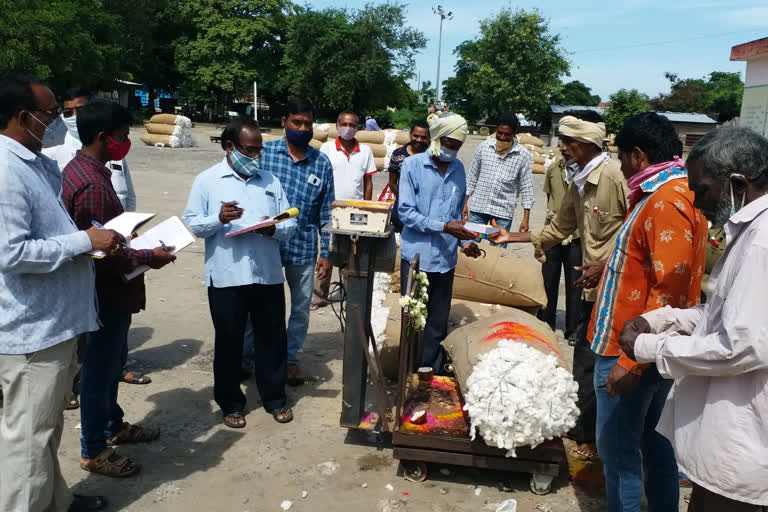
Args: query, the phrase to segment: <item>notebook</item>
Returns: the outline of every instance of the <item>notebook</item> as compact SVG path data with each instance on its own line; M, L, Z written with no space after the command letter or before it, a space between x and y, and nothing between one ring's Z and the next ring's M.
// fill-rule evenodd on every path
M123 235L126 239L130 239L133 233L157 215L155 214L133 212L125 212L120 215L110 220L104 225L104 229L111 229ZM86 253L95 258L102 258L106 257L106 253L102 251L93 250Z
M262 221L256 224L225 234L225 237L231 237L250 232L283 222L298 215L300 211L296 208L290 208L271 218Z
M145 249L153 249L161 245L160 240L166 245L174 247L172 254L176 254L194 242L195 238L190 232L186 226L177 216L173 216L151 228L141 235L131 240L129 248L138 250ZM125 280L130 280L142 274L151 268L147 265L143 265L138 267L131 272L124 275Z

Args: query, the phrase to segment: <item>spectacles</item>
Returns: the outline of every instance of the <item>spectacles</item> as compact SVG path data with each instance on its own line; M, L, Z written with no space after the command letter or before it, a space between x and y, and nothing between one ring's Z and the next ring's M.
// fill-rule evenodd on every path
M237 146L243 151L246 156L253 158L260 157L263 147L247 146Z

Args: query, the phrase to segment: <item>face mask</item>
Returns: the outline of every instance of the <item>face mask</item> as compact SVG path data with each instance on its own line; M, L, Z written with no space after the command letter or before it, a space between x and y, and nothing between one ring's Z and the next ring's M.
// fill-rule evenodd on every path
M736 174L729 177L730 197L731 201L730 216L733 216L736 212L744 207L746 196L746 190L742 195L740 208L739 206L738 210L735 206L732 178L735 176L742 177L741 175Z
M286 138L288 142L294 145L301 147L306 147L309 143L313 136L313 130L295 130L286 128Z
M513 145L513 141L504 141L496 140L496 149L497 153L501 156L505 155L511 148Z
M440 151L438 158L442 162L447 163L452 161L456 159L458 152L457 150L452 150L445 147L441 146Z
M260 159L249 157L241 153L235 148L228 156L230 162L235 171L244 176L251 177L258 173L260 169Z
M340 127L338 129L339 137L344 140L350 140L354 138L357 131L357 129L353 127Z
M30 112L28 112L29 116L30 116L40 124L43 125L46 131L48 127L49 126L40 120ZM26 131L41 144L44 144L42 139L41 139L28 129L25 128Z
M77 119L75 115L68 117L61 117L62 120L66 127L69 134L74 138L79 141L79 133L77 127Z
M131 140L129 139L121 143L116 142L115 140L108 136L107 136L111 142L107 149L109 150L111 161L119 161L123 160L128 153L131 147Z

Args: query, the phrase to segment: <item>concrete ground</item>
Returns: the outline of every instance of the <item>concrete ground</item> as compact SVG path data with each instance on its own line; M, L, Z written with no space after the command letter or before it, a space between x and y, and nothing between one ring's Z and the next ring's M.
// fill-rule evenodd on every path
M294 511L356 510L367 511L466 511L495 510L497 503L516 498L519 511L597 511L605 508L599 491L591 494L571 486L566 474L555 482L552 494L537 497L528 491L528 476L455 467L445 476L434 465L426 483L411 483L396 475L397 464L388 445L378 446L369 438L352 434L340 426L342 336L336 319L329 307L313 313L302 362L307 372L319 378L319 382L288 390L290 404L295 410L295 421L282 426L262 409L253 379L243 383L249 400L248 426L242 430L227 429L212 396L213 332L204 284L202 240L182 251L174 265L146 273L147 310L134 316L129 338L131 367L148 372L154 381L146 386L120 384L120 401L128 421L161 428L161 437L151 444L120 447L119 452L144 465L139 476L121 480L86 473L79 468L79 411L66 412L66 425L59 455L65 476L77 493L106 495L112 501L109 510L140 511L279 511L284 500L290 500ZM158 213L158 220L182 213L194 176L222 158L221 148L207 140L209 134L219 134L217 125L195 127L200 147L185 149L150 148L138 141L143 128L133 128L133 146L128 158L137 194L138 211ZM541 192L542 176L534 176L537 200L530 225L542 225L546 202ZM471 137L459 154L467 166L481 137ZM383 173L374 177L374 195L380 193L388 177ZM530 251L525 245L511 250Z

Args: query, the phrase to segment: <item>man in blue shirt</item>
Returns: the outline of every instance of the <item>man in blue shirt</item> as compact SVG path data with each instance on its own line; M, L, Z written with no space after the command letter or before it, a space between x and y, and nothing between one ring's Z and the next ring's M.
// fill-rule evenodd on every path
M414 155L404 160L401 171L398 214L404 227L401 234L401 290L404 295L407 290L407 280L410 264L416 255L420 254L419 269L426 272L429 280L426 326L424 332L424 345L421 366L432 367L438 374L442 369L443 353L440 345L447 335L448 319L450 311L454 273L458 258L458 245L467 256L476 257L481 253L476 244L468 241L476 238L476 234L465 229L462 214L466 189L466 176L464 166L457 158L457 154L467 135L466 121L458 114L445 114L439 118L435 115L430 116L429 122L432 144L427 152Z
M205 239L205 273L210 309L215 331L214 380L214 398L224 414L224 423L231 428L243 428L246 423L244 416L246 398L240 387L240 369L246 323L249 316L254 330L256 383L265 409L281 424L293 420L293 413L286 405L286 352L285 301L279 242L295 235L297 224L295 219L232 237L225 236L289 209L290 204L278 179L268 170L261 168L262 136L251 119L238 119L229 123L221 135L221 144L227 154L224 160L198 175L193 184L183 218L197 236Z
M0 81L0 244L0 387L4 393L4 405L0 428L0 510L9 511L87 509L96 510L104 506L103 499L72 496L62 475L57 456L63 428L63 411L77 366L76 348L79 335L98 329L93 262L84 253L95 249L118 255L123 237L113 231L91 227L84 231L77 228L61 200L62 179L56 162L40 154L47 125L57 117L58 109L53 93L32 76L14 76Z
M294 236L281 242L280 251L286 279L290 288L291 308L287 331L288 341L288 385L304 384L304 377L298 366L298 355L305 341L309 324L310 306L314 284L314 273L320 281L331 271L329 256L329 233L321 233L322 228L330 222L330 208L335 196L333 170L329 159L319 151L308 145L312 138L314 114L311 103L303 99L292 99L286 106L286 115L282 119L286 135L281 139L264 144L263 167L271 172L280 180L291 206L299 208L298 227ZM318 235L320 239L320 257L317 259Z

